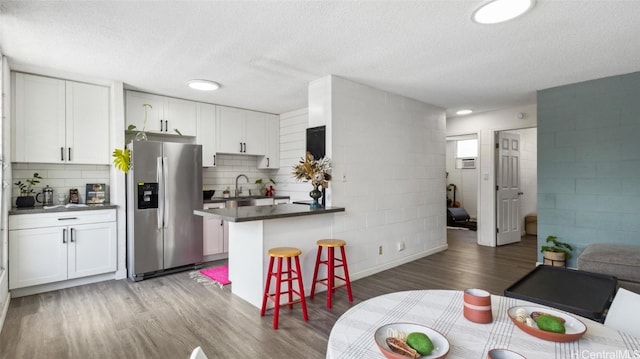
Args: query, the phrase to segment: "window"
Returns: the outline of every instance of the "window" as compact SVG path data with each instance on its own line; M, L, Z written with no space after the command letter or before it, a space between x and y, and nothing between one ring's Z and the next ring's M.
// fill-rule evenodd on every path
M467 140L460 140L456 141L456 158L477 158L477 139L469 139Z

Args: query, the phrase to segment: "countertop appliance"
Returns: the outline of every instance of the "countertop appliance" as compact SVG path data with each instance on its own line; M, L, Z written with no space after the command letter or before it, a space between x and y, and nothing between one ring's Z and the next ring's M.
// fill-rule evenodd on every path
M202 182L202 145L166 142L146 141L133 141L128 145L131 152L131 164L127 179L127 261L128 277L135 282L154 276L187 269L198 268L203 260L203 226L202 217L193 214L194 209L203 209Z

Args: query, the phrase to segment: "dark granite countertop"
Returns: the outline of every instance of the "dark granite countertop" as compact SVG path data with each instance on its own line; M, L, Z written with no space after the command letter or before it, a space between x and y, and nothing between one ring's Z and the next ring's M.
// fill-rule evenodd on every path
M91 204L84 206L84 205L76 207L75 206L71 206L67 208L63 207L59 207L49 208L45 209L43 206L39 206L24 208L18 208L14 207L9 211L9 215L34 214L60 212L84 211L89 210L98 210L115 209L119 206L106 203L104 204Z
M339 212L344 212L346 208L340 207L331 207L316 209L311 209L309 205L293 204L281 204L279 205L257 206L252 206L229 208L225 208L202 210L194 210L194 214L209 217L213 217L232 222L242 222L282 218L323 214Z
M227 198L219 197L212 197L211 199L205 200L204 199L203 203L223 203L229 200L246 199L251 198L260 199L269 198L273 198L274 200L279 199L288 199L291 197L287 196L240 196L238 197L231 197Z

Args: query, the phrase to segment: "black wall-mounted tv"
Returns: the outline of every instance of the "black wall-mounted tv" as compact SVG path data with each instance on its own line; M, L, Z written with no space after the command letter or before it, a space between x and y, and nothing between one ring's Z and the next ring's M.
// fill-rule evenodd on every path
M325 157L325 138L326 138L325 134L326 126L317 126L319 127L307 128L306 131L306 151L311 153L315 159L319 159Z

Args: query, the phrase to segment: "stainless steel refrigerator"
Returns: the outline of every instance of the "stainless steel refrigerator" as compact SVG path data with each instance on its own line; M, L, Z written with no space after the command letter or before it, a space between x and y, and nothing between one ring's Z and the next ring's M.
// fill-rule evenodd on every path
M202 182L202 166L201 145L178 143L147 141L133 141L128 145L131 152L131 164L127 179L127 265L129 278L135 281L170 272L196 267L203 262L203 226L202 217L193 214L194 209L203 209Z

